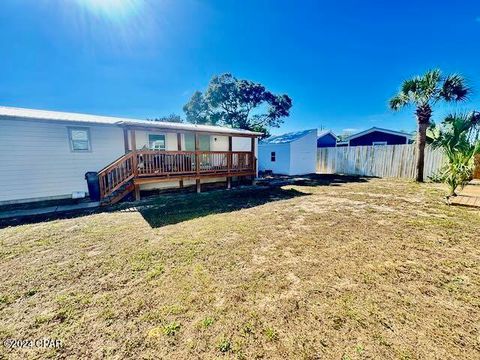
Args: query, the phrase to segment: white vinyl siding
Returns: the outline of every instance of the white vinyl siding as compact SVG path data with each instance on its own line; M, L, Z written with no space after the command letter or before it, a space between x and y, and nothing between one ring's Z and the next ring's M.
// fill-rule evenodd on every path
M69 197L75 191L88 192L87 184L84 176L87 171L99 171L124 153L123 132L121 128L99 125L89 125L91 151L85 152L75 152L71 150L68 128L72 125L34 121L24 121L0 119L0 161L3 174L0 178L0 202L25 199L56 197Z
M285 143L283 144L263 144L259 145L259 156L258 160L259 166L259 170L263 171L267 170L271 170L274 174L281 174L290 175L290 159L291 155L290 148L291 143ZM275 154L275 161L272 161L272 152L276 153Z
M316 173L317 151L317 135L315 131L309 133L301 138L294 141L290 144L290 149L291 153L290 160L290 175L300 175L312 173Z

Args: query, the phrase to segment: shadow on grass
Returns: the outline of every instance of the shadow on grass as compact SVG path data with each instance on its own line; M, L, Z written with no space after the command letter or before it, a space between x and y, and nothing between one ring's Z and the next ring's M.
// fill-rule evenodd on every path
M206 192L200 194L190 193L170 193L148 198L139 203L121 203L109 208L99 208L61 213L54 213L6 219L0 220L0 229L9 226L31 224L62 219L76 218L102 212L131 211L138 211L153 229L155 228L178 223L207 215L222 213L258 206L270 202L289 199L296 197L309 195L308 191L304 192L293 189L283 189L281 185L313 186L341 186L342 184L364 182L370 181L368 177L363 177L336 175L311 174L297 178L287 177L280 177L266 181L267 186L253 186L235 188L229 191L221 190Z
M180 197L170 196L156 199L156 201L137 209L152 228L162 227L162 226L174 224L209 215L229 212L258 206L270 202L289 199L300 196L306 196L307 194L293 189L289 189L262 187L257 188L235 189L228 191L217 191L206 193L191 195L183 195Z
M295 185L304 186L340 186L344 184L351 183L364 183L376 177L351 176L349 175L325 174L310 174L295 182Z
M280 183L276 186L262 186L232 189L231 191L216 191L193 195L170 196L158 197L145 206L137 209L152 228L155 228L178 223L200 217L254 207L271 202L290 199L295 197L311 195L307 192L303 192L293 189L285 189L281 187L281 183L302 186L337 186L348 183L357 182L367 182L368 178L349 176L331 175L311 174L299 178L285 177L272 180Z

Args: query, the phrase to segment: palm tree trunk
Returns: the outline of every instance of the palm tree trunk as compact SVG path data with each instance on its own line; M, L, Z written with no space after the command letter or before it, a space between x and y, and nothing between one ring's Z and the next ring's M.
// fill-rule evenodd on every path
M430 124L430 120L432 111L429 105L425 104L417 108L416 113L418 125L417 140L416 138L417 152L416 177L416 182L424 182L424 160L425 156L426 136L427 130Z
M429 124L419 123L418 128L417 139L416 143L417 147L417 152L418 158L417 156L416 173L416 182L424 182L424 164L425 152L426 138L426 134Z

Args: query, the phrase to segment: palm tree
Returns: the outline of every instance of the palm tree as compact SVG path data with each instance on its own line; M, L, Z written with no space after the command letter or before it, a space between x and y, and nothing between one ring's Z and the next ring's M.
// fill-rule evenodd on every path
M417 172L416 179L419 182L423 182L424 163L424 155L426 140L426 132L431 122L432 108L437 102L442 101L450 102L466 100L470 90L466 83L466 81L460 74L453 74L443 77L439 69L429 71L422 76L417 76L409 80L404 81L398 94L389 100L389 105L392 110L399 110L409 105L414 105L416 109L415 113L417 120L418 127L416 144L418 157L416 167Z
M449 196L456 196L455 192L458 187L463 188L471 179L473 174L475 163L475 156L480 153L480 113L475 111L469 114L451 114L446 117L440 125L432 125L429 129L429 135L432 140L432 144L433 148L441 148L446 156L447 160L447 164L442 168L438 175L438 179L444 182L449 186L450 190Z

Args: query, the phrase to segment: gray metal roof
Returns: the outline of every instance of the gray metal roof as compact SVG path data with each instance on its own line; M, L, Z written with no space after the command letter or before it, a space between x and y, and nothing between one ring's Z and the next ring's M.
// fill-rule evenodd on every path
M272 136L266 139L262 140L259 144L259 145L266 144L281 144L290 143L299 139L307 135L312 132L316 132L318 130L314 129L308 129L310 130L305 130L301 131L288 133L281 135L276 136Z
M153 121L127 118L104 116L76 113L52 111L11 107L0 106L0 118L39 120L40 121L65 122L92 124L100 124L122 126L122 125L139 127L152 128L157 127L163 129L197 131L229 134L250 135L260 136L262 133L239 129L235 129L226 127L207 125L199 125L187 123L158 122Z

